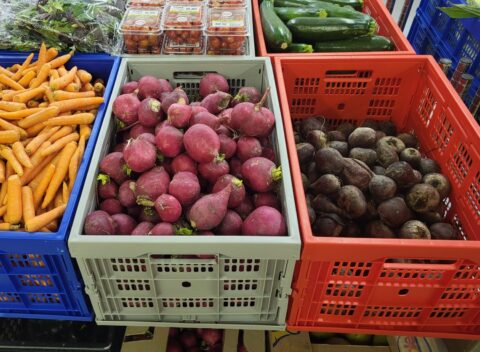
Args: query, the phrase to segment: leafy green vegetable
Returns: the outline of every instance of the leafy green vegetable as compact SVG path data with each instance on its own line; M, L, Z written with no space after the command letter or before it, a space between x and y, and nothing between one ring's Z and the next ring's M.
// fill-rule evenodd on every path
M472 18L480 18L480 0L467 0L468 5L458 4L454 4L450 7L439 7L440 10L445 13L451 18L457 19Z

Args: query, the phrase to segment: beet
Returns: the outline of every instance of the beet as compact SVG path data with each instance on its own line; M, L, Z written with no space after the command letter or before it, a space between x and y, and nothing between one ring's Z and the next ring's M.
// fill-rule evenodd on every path
M431 159L427 158L422 158L420 161L418 170L424 175L431 173L440 173L440 167L437 162Z
M387 136L386 135L383 131L377 131L379 130L375 131L376 135L376 142L377 144L379 140Z
M375 120L371 119L368 119L364 121L361 126L370 128L374 130L378 130L379 128L379 122Z
M406 147L402 140L398 138L391 136L387 136L382 138L376 143L377 147L380 147L387 146L394 149L397 153L401 153Z
M382 222L383 221L377 220L375 220L368 223L365 229L365 233L370 237L375 238L395 238L395 234L392 229Z
M141 173L146 171L152 168L155 164L157 156L155 147L150 143L146 141L136 138L138 139L133 139L128 142L124 150L123 156L128 167L135 172Z
M332 174L324 174L315 181L314 183L310 184L309 190L311 190L313 194L321 193L326 195L335 194L340 190L341 186L341 180L336 176Z
M405 148L400 154L400 160L408 162L413 167L419 167L420 162L421 158L421 154L417 149L413 148Z
M87 215L85 220L84 229L86 235L111 235L115 234L116 229L116 225L114 221L107 212L101 210L97 210L92 212Z
M124 94L135 93L135 92L138 88L138 82L136 81L131 81L124 84L121 89L121 94Z
M173 159L171 165L173 174L174 173L175 174L182 171L187 171L192 173L196 175L197 173L197 163L185 153L178 155Z
M112 181L110 181L108 176L103 174L108 180L99 178L103 175L99 174L97 178L99 182L97 186L97 192L100 198L103 199L116 198L118 193L118 187L116 183Z
M136 124L136 125L132 127L129 131L129 139L132 138L134 139L141 135L141 134L148 133L154 134L154 128L150 127L147 127L140 124Z
M416 138L413 134L407 133L401 133L397 135L397 139L398 137L404 143L407 148L415 148L418 146L418 142Z
M175 174L168 188L168 193L175 197L180 203L183 207L193 203L197 200L200 194L200 186L199 181L196 175L192 173L182 171Z
M396 184L394 180L386 176L378 175L374 175L371 179L369 183L369 190L371 195L376 202L381 202L385 200L389 199L395 196L397 189Z
M137 96L133 94L122 94L115 99L113 103L113 112L115 116L127 126L132 124L138 120L138 111L141 103Z
M242 225L243 221L241 217L236 212L231 210L228 210L219 226L215 230L216 235L229 235L233 236L240 235L242 231Z
M300 132L303 137L306 138L309 132L315 130L320 130L326 132L325 121L318 118L312 117L313 118L302 119L300 122Z
M110 217L115 221L116 225L116 234L121 235L130 235L130 234L137 225L137 222L130 216L126 214L115 214Z
M246 136L258 137L267 136L272 132L275 122L274 114L268 109L263 106L269 92L268 87L260 103L255 104L248 102L240 103L234 107L231 116L231 126Z
M228 208L236 208L241 204L245 197L246 192L243 183L243 181L230 174L225 174L217 179L212 189L212 193L217 193L229 185L231 185L231 191L230 196L228 202Z
M346 217L347 215L344 211L335 204L331 199L324 195L320 193L312 200L311 204L313 208L316 212L323 213L333 213L339 215L343 217Z
M243 163L241 170L243 178L247 185L255 192L267 192L273 190L275 183L281 179L281 167L277 168L271 160L261 157L254 157Z
M284 236L286 233L286 226L284 217L277 209L266 206L262 206L252 211L248 217L244 221L242 227L242 235L251 236Z
M152 76L147 75L140 78L138 82L138 95L141 100L151 97L156 99L160 99L163 91L162 86L158 79Z
M367 208L367 204L364 195L360 189L356 187L351 185L347 185L342 187L338 192L337 205L346 213L349 218L354 219L358 218L365 214Z
M199 87L199 93L201 97L205 97L209 95L218 91L225 92L229 92L229 86L227 81L222 75L215 73L208 73L200 80Z
M168 194L161 194L155 201L155 208L161 220L165 222L173 223L177 221L180 217L182 213L182 209L181 205L177 199L173 196Z
M388 120L384 120L379 122L379 127L380 131L382 131L388 136L392 136L397 134L396 126L395 125L392 121Z
M208 126L214 130L215 132L219 127L221 122L219 118L211 113L207 111L202 111L192 116L189 122L189 125L192 126L198 124L203 124Z
M335 214L323 214L317 217L312 227L312 231L314 234L314 236L338 237L342 232L344 228L344 224L339 217Z
M400 197L394 197L383 202L379 205L377 209L379 216L383 223L394 228L399 227L407 221L413 218L413 214L407 206L404 200Z
M431 235L429 230L427 226L423 222L416 220L412 220L404 223L400 230L398 234L400 238L409 239L431 239Z
M126 207L131 207L135 205L136 205L136 197L135 193L136 189L136 185L135 181L129 180L127 180L122 183L119 188L118 194L118 198L120 202L120 204Z
M231 186L229 185L219 192L210 194L202 197L193 204L188 213L188 218L192 227L201 230L211 230L220 224L225 216L227 209L228 202L231 191Z
M151 98L147 98L142 101L138 110L138 120L141 125L148 127L153 127L161 120L162 112L161 107L161 103L157 99Z
M281 209L280 203L275 193L255 193L253 197L253 201L255 208L257 208L261 206L267 206L272 207L278 210L282 210Z
M229 161L230 169L230 174L231 174L236 177L241 179L243 177L241 172L241 168L243 164L240 160L234 157Z
M336 150L332 148L325 148L317 150L315 154L315 160L317 171L323 174L325 173L329 173L337 175L341 173L344 167L344 159L340 153Z
M355 222L350 222L345 225L340 235L342 237L361 237L363 234L362 228Z
M384 167L376 165L372 167L372 170L376 175L380 175L384 176L385 175L385 171L386 171Z
M440 205L441 198L439 193L436 188L429 184L422 183L414 185L408 192L406 196L405 200L408 206L414 211L420 213L426 212L433 211Z
M224 92L218 91L208 95L201 101L201 105L205 108L211 113L215 115L226 109L229 105L232 98L230 94Z
M260 157L262 153L262 147L258 139L253 137L243 136L238 139L237 144L237 149L236 156L243 162L251 158L256 157ZM312 153L314 152L312 149Z
M183 148L183 142L184 134L178 129L172 126L167 125L159 130L155 137L156 145L159 150L164 156L172 158L175 157L181 153Z
M316 150L321 149L326 147L328 139L326 134L323 131L319 130L311 130L307 135L306 140L309 144L313 146L315 151Z
M423 182L432 186L437 190L439 194L441 199L442 199L448 196L450 192L451 188L449 180L443 175L439 173L428 173L430 174L426 174L423 178Z
M297 155L298 157L300 166L302 170L306 168L308 169L308 165L311 163L315 154L315 149L312 144L306 143L297 143L296 146Z
M363 191L367 190L370 181L374 174L366 164L359 160L350 158L344 158L344 167L341 174L343 180L345 184L352 185L357 187Z
M242 87L235 96L232 100L231 104L233 107L242 102L258 103L261 99L261 95L259 91L254 87Z
M451 224L442 222L431 224L429 228L431 236L432 239L447 240L452 240L456 239L456 233L454 228Z
M183 128L189 125L190 119L192 115L192 107L188 105L175 103L169 106L168 113L168 122L173 126L179 128Z
M137 204L148 206L153 206L154 201L162 194L166 193L169 186L170 180L169 175L163 167L156 167L143 174L136 180L136 186L135 193L137 197Z
M383 144L378 146L377 147L376 151L377 155L377 160L379 164L383 167L387 167L394 163L398 162L399 160L399 156L395 149L391 147L386 144Z
M220 147L220 143L218 135L216 134L214 130L207 126L202 124L198 124L193 126L192 126L185 132L183 140L186 151L191 158L200 163L206 163L211 161L218 155Z
M356 159L361 161L365 163L367 165L371 167L372 166L376 163L377 159L377 153L375 150L366 148L361 148L355 147L357 148L352 148L349 153L350 158Z
M343 122L337 126L336 130L342 132L346 139L348 139L348 138L351 133L355 128L355 127L352 123L348 122Z
M237 148L237 143L231 138L225 135L221 134L219 135L220 147L219 152L224 155L225 159L229 159L233 156L235 155Z
M408 163L403 161L398 161L400 162L395 162L388 166L386 170L385 175L393 179L397 184L398 188L404 188L410 185L415 181L415 177L413 169Z
M168 113L169 106L175 103L183 104L188 105L189 103L188 97L181 87L178 87L173 90L174 91L162 93L161 98L162 109L164 113Z
M120 152L113 152L106 155L101 161L99 167L100 171L105 174L112 178L117 184L120 184L128 178L128 177L125 171L126 166L124 158L124 154Z
M327 142L326 147L331 148L336 150L344 157L348 157L349 151L348 143L347 142L335 141L330 141L332 142Z
M123 208L119 201L118 200L113 198L103 200L100 204L99 209L104 211L108 213L110 215L118 214L123 212Z
M349 135L348 139L348 143L351 148L357 147L368 148L375 146L376 138L376 134L374 129L367 127L358 127Z

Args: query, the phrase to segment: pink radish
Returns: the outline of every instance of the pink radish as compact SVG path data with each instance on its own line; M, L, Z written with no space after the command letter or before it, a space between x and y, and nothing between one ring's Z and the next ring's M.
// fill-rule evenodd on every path
M130 216L126 214L115 214L111 216L114 221L115 221L116 225L116 234L121 235L130 235L130 234L137 225L137 222Z
M138 82L138 95L141 100L151 97L159 100L163 91L162 86L159 80L152 76L147 75L140 78Z
M238 139L237 144L237 149L236 156L243 162L251 158L261 156L262 152L262 147L258 139L253 137L243 136Z
M161 98L162 108L165 113L167 113L170 106L171 105L175 103L184 104L188 105L189 102L188 97L181 87L178 87L172 91L173 92L163 93Z
M131 81L124 84L121 89L121 94L126 94L135 93L135 92L138 88L138 82L136 81Z
M208 346L213 346L220 342L222 339L222 331L218 329L203 329L202 335L201 336L205 342Z
M161 90L161 94L171 92L173 91L173 87L171 85L168 80L164 79L158 79L158 80L160 84Z
M224 110L218 115L218 117L221 123L229 127L231 127L231 114L233 110L233 108L228 108Z
M248 236L282 236L286 234L286 226L284 217L277 209L266 206L262 206L255 209L244 221L242 227L242 234Z
M150 143L146 141L137 138L129 140L124 150L123 156L129 168L135 172L144 172L148 170L154 166L156 161L157 156L155 147Z
M180 203L183 207L193 203L197 200L200 194L200 186L199 181L196 175L192 173L183 171L175 174L168 188L168 193L175 197Z
M228 209L226 214L222 221L215 231L219 235L231 235L233 236L240 235L242 231L242 224L243 222L241 217L236 212Z
M97 186L97 192L100 198L104 199L115 198L117 197L118 189L118 187L116 183L112 180L111 181L109 176L104 174L99 174L96 179L100 181L99 182Z
M134 236L143 236L148 234L154 226L154 224L150 222L144 221L142 222L141 222L132 230L131 235Z
M237 158L233 157L234 158L231 158L229 162L230 168L230 173L234 176L241 179L243 177L241 172L241 168L243 163Z
M150 133L154 134L154 128L144 126L140 124L137 124L130 129L129 134L129 139L132 138L136 138L140 135L144 133Z
M276 163L276 156L274 150L270 147L265 147L262 149L262 153L261 156L270 160L275 163Z
M232 106L236 106L238 104L244 102L248 102L256 104L257 103L261 100L261 95L259 91L254 87L242 87L235 96L232 101Z
M156 167L141 175L136 182L136 187L135 191L137 198L136 200L138 204L146 206L153 206L156 199L162 194L166 193L169 186L170 180L169 174L165 171L164 167Z
M229 185L231 185L232 189L229 199L228 204L228 208L234 208L238 207L242 203L245 198L246 192L245 188L243 184L243 181L230 174L226 174L217 179L212 189L212 193L216 193L223 189Z
M220 125L219 127L215 129L216 133L220 136L220 135L224 135L228 137L232 137L233 135L232 131L227 127L224 125Z
M166 126L170 126L170 125L167 120L165 120L161 122L156 125L154 131L154 135L156 135L162 128Z
M192 126L185 132L183 141L186 151L191 158L200 163L206 163L211 161L219 155L220 143L218 136L212 128L202 124L198 124L193 126Z
M140 104L138 111L138 119L141 125L148 127L154 127L161 119L162 114L161 105L160 101L154 98L145 98Z
M228 162L225 160L218 160L216 159L208 163L202 163L198 165L198 170L201 176L210 183L215 183L218 178L229 173L230 170Z
M184 136L182 132L178 129L170 125L166 125L158 131L155 137L156 145L159 150L164 156L169 157L174 157L181 153L183 146L183 140Z
M267 192L272 190L276 182L282 178L281 167L277 168L271 160L261 157L254 157L243 163L241 171L244 180L251 189L256 192Z
M185 153L184 153L175 157L172 161L171 165L173 174L177 174L179 172L183 171L187 171L192 173L196 175L197 173L197 163Z
M135 193L136 189L136 185L135 181L129 180L123 182L120 186L118 194L118 198L121 204L122 205L128 208L133 206L136 205L136 197Z
M136 219L138 219L142 211L143 210L141 206L135 205L130 207L129 206L126 210L126 213L132 217Z
M114 221L107 212L102 210L98 210L92 212L86 216L84 227L85 235L111 235L115 234L116 229L116 225Z
M173 225L169 223L165 222L161 222L156 225L152 228L148 234L148 235L157 236L173 236L175 233Z
M210 230L219 225L225 216L228 202L232 187L228 186L219 192L204 196L195 202L188 212L188 218L192 227L201 230Z
M112 150L112 152L119 152L123 154L124 149L127 143L128 142L124 142L117 144Z
M215 130L220 126L220 122L217 116L214 115L207 111L204 112L200 112L192 116L189 123L191 127L192 126L196 124L204 124Z
M192 109L192 113L191 115L193 116L201 112L208 112L208 110L200 105L202 103L198 102L195 102L197 103L191 103L190 105ZM198 105L193 105L193 104L197 104Z
M219 134L220 148L220 154L224 154L225 159L229 159L235 155L237 148L237 143L231 138L225 135L221 134Z
M115 99L113 103L113 112L116 117L121 121L127 125L131 125L138 120L138 110L140 106L140 101L135 94L122 94Z
M274 208L278 210L280 210L280 206L279 201L277 197L274 193L258 193L253 196L253 201L255 208L257 208L261 206L269 206Z
M218 91L227 92L229 91L229 86L227 81L222 75L214 73L208 73L200 80L199 87L199 92L200 96L205 97L210 94L214 93Z
M168 113L168 122L173 126L179 128L183 128L189 125L189 122L192 115L192 107L188 105L175 103L169 106Z
M231 126L246 136L258 137L267 136L271 133L275 123L275 119L273 113L268 109L263 106L270 90L267 88L266 92L258 104L247 102L240 103L234 107L231 116Z
M108 154L104 157L100 163L99 167L100 171L106 174L112 178L117 184L120 184L128 178L126 171L126 164L124 158L124 154L120 152L113 152Z
M102 210L106 212L110 215L118 214L123 212L123 208L119 201L118 200L113 198L109 198L102 201L99 206L100 210Z
M230 94L224 92L218 91L208 95L202 100L201 105L208 110L211 114L217 114L226 109L229 105L232 98Z
M251 197L245 196L244 200L243 200L239 206L233 209L236 213L240 215L243 220L245 220L250 213L254 210L254 206L250 198Z
M161 220L157 212L156 212L154 207L143 207L139 215L138 220L142 222L149 222L153 224L159 223Z
M168 194L162 194L156 199L155 204L155 209L160 217L161 221L173 223L177 221L180 217L182 213L182 209L181 205L177 199L173 196Z
M156 142L155 137L153 134L149 133L143 133L137 137L138 139L147 141L148 142L155 146Z

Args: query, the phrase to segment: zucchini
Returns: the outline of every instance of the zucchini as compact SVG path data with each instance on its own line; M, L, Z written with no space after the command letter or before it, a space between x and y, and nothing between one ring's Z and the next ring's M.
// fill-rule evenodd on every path
M278 50L285 49L291 44L292 40L292 35L289 29L277 15L274 10L274 5L273 0L263 0L260 6L261 18L262 26L266 41L268 47L274 50Z
M390 51L394 50L394 46L392 42L387 38L382 36L378 36L364 36L343 40L333 41L319 42L315 44L315 52L358 52L381 51Z
M297 43L293 43L287 48L286 52L291 53L313 53L314 51L313 47L311 44Z
M363 9L363 0L320 0L322 1L334 4L341 6L349 6L354 9L360 11L364 10ZM307 4L311 2L315 3L319 0L302 0L300 1Z
M327 17L327 11L323 9L317 8L311 8L303 7L305 8L291 7L277 7L273 9L283 22L287 22L291 19L299 17Z
M377 28L375 20L358 20L343 18L319 18L306 17L302 18L296 18L288 21L287 26L291 31L296 40L299 40L309 42L315 42L341 40L364 35L373 35L376 31Z
M327 10L328 17L342 18L361 19L368 19L372 18L368 15L354 10L353 8L341 6L327 2L318 0L274 0L275 6L278 7L301 7L299 8L309 7Z

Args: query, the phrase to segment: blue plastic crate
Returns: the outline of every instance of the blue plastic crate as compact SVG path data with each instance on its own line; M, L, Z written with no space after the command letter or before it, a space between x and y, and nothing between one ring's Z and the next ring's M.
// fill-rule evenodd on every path
M85 151L83 159L79 167L77 177L66 208L57 232L53 233L37 233L0 231L0 317L70 320L92 320L91 309L84 293L83 286L69 253L67 245L68 235L76 209L87 171L114 83L120 62L120 58L99 54L76 54L68 63L68 68L75 65L90 72L94 78L102 78L105 82L105 103L100 106ZM0 66L10 66L26 58L26 54L22 55L1 52L0 57Z

